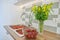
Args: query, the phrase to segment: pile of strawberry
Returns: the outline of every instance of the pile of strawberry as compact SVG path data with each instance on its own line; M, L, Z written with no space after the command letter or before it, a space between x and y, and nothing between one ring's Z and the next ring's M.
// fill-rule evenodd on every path
M37 31L34 29L27 27L24 25L14 25L10 26L10 27L15 30L16 28L16 32L22 35L25 34L25 37L29 39L35 39L37 35Z
M13 30L14 29L24 28L26 26L22 25L12 25L10 26Z
M37 32L38 31L29 29L27 30L26 31L25 37L29 39L35 39L37 35Z

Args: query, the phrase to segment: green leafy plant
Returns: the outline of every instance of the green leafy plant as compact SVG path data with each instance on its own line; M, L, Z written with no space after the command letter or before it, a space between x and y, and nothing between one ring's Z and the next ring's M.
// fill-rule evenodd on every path
M39 21L40 31L41 33L43 30L43 25L44 21L48 19L49 14L52 7L52 3L48 4L45 4L41 6L37 6L37 5L32 6L32 11L34 14L35 18Z

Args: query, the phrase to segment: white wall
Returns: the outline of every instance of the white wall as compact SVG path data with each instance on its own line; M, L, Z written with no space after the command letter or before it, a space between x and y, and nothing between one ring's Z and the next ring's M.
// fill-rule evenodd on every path
M0 0L0 40L6 40L4 39L8 40L12 40L7 38L8 39L4 38L7 36L6 31L3 27L5 25L18 24L20 23L20 15L21 11L20 13L20 7L19 6L15 6L14 3L17 1L15 0Z
M19 19L18 20L19 16L18 10L19 11L20 11L18 6L16 6L12 3L16 1L9 0L11 1L6 0L4 1L2 0L2 4L1 8L2 6L1 10L2 8L0 15L1 13L1 19L0 17L1 21L1 25L14 24L18 23L17 19L18 21Z

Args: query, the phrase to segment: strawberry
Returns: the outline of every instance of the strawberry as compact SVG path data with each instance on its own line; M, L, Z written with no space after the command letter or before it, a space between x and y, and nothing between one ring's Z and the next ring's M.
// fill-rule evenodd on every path
M15 31L19 33L19 34L23 34L22 29L17 30Z

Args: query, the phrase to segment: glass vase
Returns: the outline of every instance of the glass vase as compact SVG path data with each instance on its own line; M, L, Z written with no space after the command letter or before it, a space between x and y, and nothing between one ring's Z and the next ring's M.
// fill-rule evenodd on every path
M42 36L43 32L44 28L43 30L44 25L44 21L39 21L39 32Z

